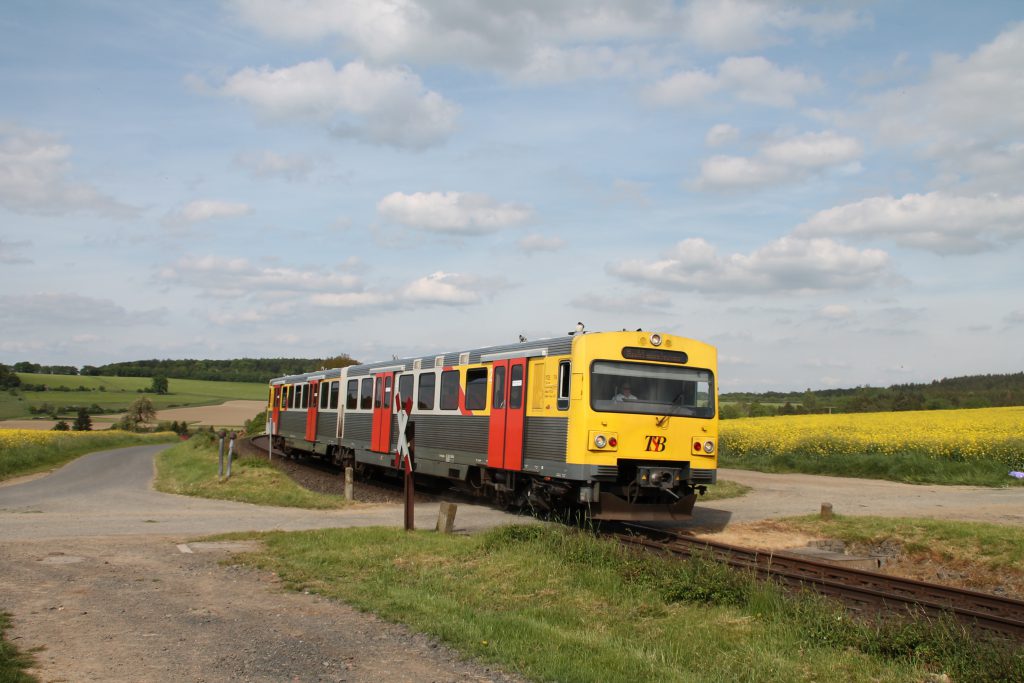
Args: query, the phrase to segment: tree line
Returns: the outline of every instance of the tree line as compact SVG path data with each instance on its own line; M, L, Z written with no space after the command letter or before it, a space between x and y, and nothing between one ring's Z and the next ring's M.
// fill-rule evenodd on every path
M129 361L97 366L87 365L77 368L73 366L46 366L25 361L16 363L11 367L0 365L0 388L16 387L21 382L15 373L97 376L144 377L264 383L275 377L310 372L324 368L337 368L359 363L346 354L330 358L318 359L288 358L213 360L185 359L181 360L157 359Z
M921 384L897 384L887 387L859 387L844 389L806 390L802 392L766 392L760 393L734 392L721 394L721 418L834 412L839 413L876 412L996 407L1024 405L1024 372L1019 373L976 375L943 379Z

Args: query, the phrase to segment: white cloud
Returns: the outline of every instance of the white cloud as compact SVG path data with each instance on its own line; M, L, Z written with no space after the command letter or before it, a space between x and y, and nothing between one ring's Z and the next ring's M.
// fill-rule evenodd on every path
M300 155L283 155L267 150L259 152L251 152L240 154L236 157L236 162L253 173L256 177L279 177L292 181L304 180L314 167L311 159Z
M196 200L168 213L164 221L166 225L177 225L192 224L220 218L228 218L242 216L251 213L251 207L243 203L214 200Z
M532 234L524 237L519 240L518 245L521 250L527 253L544 252L550 252L562 249L566 244L565 240L558 237L548 236L540 234Z
M290 295L297 293L319 292L337 290L354 290L361 287L361 280L354 275L321 268L257 267L244 258L226 258L208 255L199 257L183 257L173 264L161 269L158 274L159 279L194 287L211 296L222 298L241 298L256 294Z
M164 314L164 310L130 311L111 300L61 292L40 292L34 294L14 296L0 296L0 316L9 328L32 330L36 328L52 328L67 325L87 324L96 327L108 325L125 326L159 321Z
M13 242L0 239L0 263L7 264L21 264L32 263L31 259L24 257L20 252L31 244L26 241L21 241Z
M731 125L722 123L724 124L717 124L710 129L706 135L705 142L708 146L716 147L731 143L735 141L739 138L740 132L737 128Z
M363 308L379 306L391 307L395 301L394 294L387 292L342 292L340 293L323 293L312 295L311 302L315 305L324 307L343 308Z
M825 239L801 239L785 236L749 254L720 255L712 245L700 238L692 238L681 241L660 259L649 261L633 259L607 266L610 273L629 280L660 286L678 286L689 290L713 293L765 293L769 292L859 289L877 284L882 277L888 274L888 254L878 249L859 250Z
M761 56L751 57L732 57L723 61L714 75L698 68L678 72L659 81L644 91L644 97L650 103L662 106L688 106L702 101L719 92L727 93L740 102L756 104L773 107L787 108L795 106L797 97L817 91L822 87L820 79L805 74L797 69L783 69Z
M702 162L701 171L697 184L701 189L725 189L757 187L801 180L811 174L822 172L830 168L843 167L850 170L864 152L860 142L854 138L840 135L832 130L816 133L807 133L766 143L754 157L716 155Z
M977 190L1016 192L1024 181L1024 157L1021 153L1021 140L1024 133L1024 74L1024 23L1013 25L966 57L939 55L933 59L930 72L922 83L893 89L867 99L861 117L864 123L876 128L886 144L911 146L915 152L937 162L941 171L954 181L973 181Z
M476 277L452 273L438 272L416 279L404 287L399 294L399 299L406 303L419 304L427 304L432 303L450 305L461 305L477 303L481 300L481 295L476 289L481 283Z
M384 219L416 229L432 232L466 235L483 234L522 224L531 218L532 210L528 206L512 203L500 203L485 194L453 192L420 192L409 194L395 192L386 196L378 202L377 211Z
M453 132L459 108L434 91L426 89L418 76L407 69L398 67L377 68L360 61L350 62L337 71L330 61L322 59L279 69L261 68L245 68L229 77L219 90L222 95L238 99L251 105L269 119L284 121L306 121L325 126L335 135L405 148L420 149L442 142Z
M852 309L848 306L840 304L829 304L822 307L818 312L821 317L832 320L838 320L848 318L854 314Z
M908 194L901 197L874 197L820 211L798 226L793 234L805 237L844 236L887 239L904 246L920 248L939 253L978 252L996 248L1000 244L1024 239L1024 194L1008 197L989 195L975 197L955 196L940 192L925 194Z
M0 122L0 205L16 213L51 215L58 215L76 212L89 212L107 217L126 218L134 216L138 210L121 203L102 193L92 185L73 180L70 160L73 148L65 144L55 135Z

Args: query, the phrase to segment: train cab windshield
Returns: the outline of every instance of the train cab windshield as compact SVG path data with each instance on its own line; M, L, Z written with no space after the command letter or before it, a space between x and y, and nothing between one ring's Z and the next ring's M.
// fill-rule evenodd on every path
M596 361L592 364L590 378L591 406L595 411L610 412L712 418L714 414L713 374L708 370L642 363L613 361Z

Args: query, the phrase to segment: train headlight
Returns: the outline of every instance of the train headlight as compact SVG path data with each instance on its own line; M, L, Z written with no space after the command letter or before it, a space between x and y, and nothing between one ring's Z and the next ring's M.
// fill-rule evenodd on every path
M661 345L662 341L662 338L660 334L655 333L651 335L650 340L651 344L656 347Z
M597 448L604 448L607 444L607 440L605 436L599 433L594 439L594 443Z
M706 454L710 454L714 452L715 446L714 442L711 440L707 440L704 444L703 448Z

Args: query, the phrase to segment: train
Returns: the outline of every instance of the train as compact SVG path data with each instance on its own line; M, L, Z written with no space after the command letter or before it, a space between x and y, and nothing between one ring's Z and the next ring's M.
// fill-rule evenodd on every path
M373 470L395 474L407 465L401 456L407 445L416 474L443 479L461 490L504 506L551 510L582 509L591 519L631 521L680 520L691 516L697 496L716 482L718 450L717 349L707 343L672 334L643 331L588 332L581 329L565 336L343 367L275 378L269 382L267 431L275 448L291 456L320 458L364 475Z

